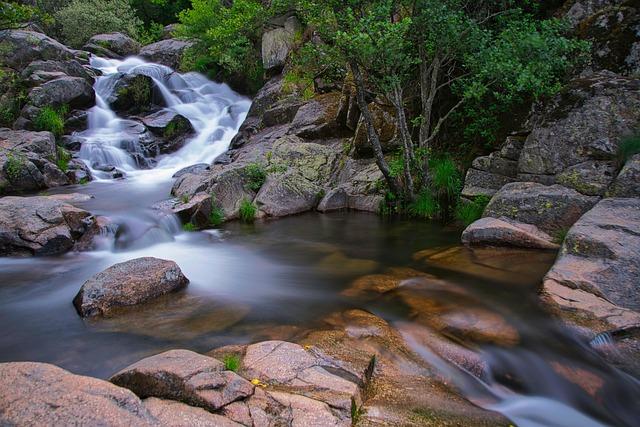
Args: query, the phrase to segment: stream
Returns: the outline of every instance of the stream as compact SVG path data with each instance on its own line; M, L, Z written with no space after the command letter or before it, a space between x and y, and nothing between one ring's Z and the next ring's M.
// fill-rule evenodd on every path
M640 382L605 361L586 341L556 322L540 308L535 290L556 256L546 252L515 252L495 277L483 273L488 268L466 254L458 268L427 263L414 255L420 251L458 245L461 230L424 222L401 219L391 220L364 213L307 214L253 224L229 223L216 230L184 233L178 220L151 207L169 197L174 172L197 163L209 163L227 151L252 102L224 86L195 73L179 74L166 67L132 58L121 61L92 58L92 65L104 74L96 80L97 105L89 112L89 128L78 135L84 139L80 154L97 178L88 184L65 188L60 192L89 194L95 197L78 205L97 215L107 216L119 226L119 233L102 236L96 251L43 258L0 258L0 362L25 360L53 363L75 373L103 378L144 357L178 347L206 353L214 347L273 339L287 339L297 332L315 327L328 314L351 308L365 309L399 327L410 347L437 369L453 378L457 387L473 404L502 413L519 426L565 426L636 425L640 417ZM517 330L520 339L516 345L505 346L473 342L489 368L483 381L443 360L402 326L412 322L406 302L394 297L362 298L342 295L356 278L398 267L411 268L434 275L452 286L429 293L429 297L462 308L488 308ZM113 318L94 320L81 320L71 301L86 279L115 263L145 256L174 260L191 282L184 292L164 297ZM134 156L138 142L127 133L133 122L119 117L105 103L119 72L152 76L167 109L187 117L197 132L180 151L160 157L154 169L138 169ZM597 383L601 391L594 395L562 376L555 365ZM126 172L126 179L112 180L100 169L107 164ZM459 299L459 288L471 297Z

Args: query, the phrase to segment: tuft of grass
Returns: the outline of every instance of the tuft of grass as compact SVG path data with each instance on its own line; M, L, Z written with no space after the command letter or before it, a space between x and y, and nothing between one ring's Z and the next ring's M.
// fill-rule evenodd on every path
M257 193L263 185L265 181L267 176L267 172L262 164L258 163L250 163L244 170L245 175L248 180L247 188Z
M190 196L188 194L184 194L180 196L180 199L181 203L185 204L189 202L190 200Z
M481 195L483 196L478 196L472 201L467 203L463 203L459 202L456 208L455 217L460 221L466 226L468 226L477 220L481 218L484 211L486 207L490 200L488 196Z
M351 406L351 417L352 425L355 426L358 424L364 414L364 410L362 407L358 407L356 401L355 403L355 399L352 399Z
M430 166L433 186L438 194L445 194L450 197L455 197L460 193L462 186L462 180L461 175L453 159L447 156L432 159Z
M7 159L5 163L5 171L10 181L15 181L20 178L22 172L26 165L26 160L22 154L9 153L7 156Z
M229 354L224 356L223 361L226 370L236 372L238 371L240 367L241 361L239 356L234 354Z
M565 227L558 230L553 234L553 238L554 242L558 244L562 244L566 238L567 235L569 231L569 228Z
M71 159L71 155L67 150L62 147L58 146L57 149L57 159L56 163L60 170L61 170L66 173L68 170L68 166Z
M34 121L35 128L39 131L48 131L52 133L57 137L61 137L64 132L64 116L67 112L67 108L63 107L58 110L48 106L41 109Z
M219 226L224 222L225 218L224 211L212 197L211 207L211 211L209 219L210 224L215 227Z
M257 209L255 205L251 201L247 199L243 199L240 206L239 215L241 220L247 223L251 223L255 221L255 218L257 213Z
M428 191L424 191L420 194L419 194L415 201L410 204L408 208L408 211L411 216L421 218L428 219L432 219L436 217L439 212L439 205L437 199Z
M617 163L619 168L622 168L630 158L636 154L640 154L640 134L638 134L633 136L625 138L621 142L618 147L617 154Z
M183 226L183 230L186 232L193 232L197 231L197 228L193 223L189 222L190 223L185 223Z

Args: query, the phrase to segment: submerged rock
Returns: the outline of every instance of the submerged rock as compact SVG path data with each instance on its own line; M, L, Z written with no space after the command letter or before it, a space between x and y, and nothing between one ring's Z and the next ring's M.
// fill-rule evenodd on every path
M194 406L201 407L210 411L215 411L237 400L245 398L252 394L254 388L252 384L232 371L225 370L223 363L215 359L186 350L173 350L146 358L124 369L109 379L115 384L129 389L142 398L153 397L176 400Z
M0 255L55 255L69 251L74 245L94 224L95 219L90 213L52 197L38 196L36 197L6 197L0 198Z
M467 227L463 233L461 240L466 245L510 246L540 249L559 249L559 246L550 235L541 231L534 225L520 223L506 218L491 218L487 217L479 220Z
M175 262L147 257L132 260L114 265L90 278L80 289L73 302L79 314L83 317L89 317L101 315L107 315L116 308L140 304L167 293L176 291L185 287L189 282Z
M135 394L124 388L118 387L106 381L72 374L58 367L43 363L18 362L0 364L0 425L91 425L114 426L150 426L157 425L157 421L149 412Z

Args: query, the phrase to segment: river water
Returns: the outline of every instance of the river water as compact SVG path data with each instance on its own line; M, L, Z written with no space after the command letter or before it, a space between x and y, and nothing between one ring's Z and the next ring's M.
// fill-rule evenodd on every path
M500 346L470 339L465 344L477 349L490 367L483 382L441 359L409 332L404 336L413 350L450 377L473 403L503 413L520 426L566 426L635 425L640 417L640 385L638 380L608 364L581 338L551 320L537 304L536 288L553 261L554 253L513 251L506 256L491 253L483 258L457 248L453 258L444 262L427 262L420 256L425 250L458 246L460 230L417 221L389 220L363 213L308 214L253 224L229 223L216 230L193 233L183 232L178 221L151 208L169 196L173 173L183 167L202 162L210 162L225 151L246 114L250 101L197 74L178 75L168 68L131 58L123 62L94 59L92 64L105 74L96 81L97 105L90 113L90 128L81 134L84 139L81 154L89 166L114 165L126 172L126 180L108 180L95 170L99 179L86 185L63 189L95 196L80 205L97 215L105 215L121 227L117 235L105 235L95 251L47 258L0 259L0 361L48 361L76 373L104 378L146 356L177 347L203 352L222 345L286 338L315 325L327 314L350 308L366 309L399 327L412 321L408 301L392 296L371 299L349 296L343 294L358 277L400 267L427 272L448 285L429 293L427 298L461 309L489 310L517 331L518 342ZM198 133L178 152L160 159L156 168L138 171L131 156L131 137L122 137L130 122L116 116L105 102L117 73L140 73L153 77L167 108L188 117ZM81 320L71 301L86 279L113 264L143 256L152 256L176 261L190 281L188 289L106 319ZM575 377L596 383L598 392L593 392Z

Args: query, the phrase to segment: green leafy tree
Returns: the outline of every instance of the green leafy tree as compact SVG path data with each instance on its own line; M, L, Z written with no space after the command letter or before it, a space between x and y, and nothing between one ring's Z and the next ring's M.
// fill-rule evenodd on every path
M0 30L14 29L19 28L26 23L33 21L38 21L47 16L42 14L37 8L15 2L0 1Z

